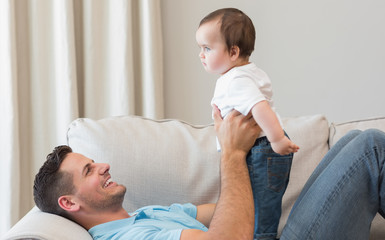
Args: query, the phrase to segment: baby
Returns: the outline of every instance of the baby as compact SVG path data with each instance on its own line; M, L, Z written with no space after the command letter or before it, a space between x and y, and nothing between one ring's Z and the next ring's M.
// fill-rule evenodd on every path
M300 148L290 140L282 127L281 121L273 106L271 83L269 78L265 72L249 61L249 57L254 49L255 37L255 28L250 18L241 11L233 8L227 8L214 11L201 20L196 35L196 40L200 48L199 56L206 71L221 75L216 83L215 91L211 103L220 109L222 117L226 117L229 112L234 109L245 115L251 112L255 120L261 128L262 132L247 157L247 162L253 190L255 209L255 230L254 239L275 239L281 212L282 197L287 187L293 154ZM218 151L221 148L218 143Z

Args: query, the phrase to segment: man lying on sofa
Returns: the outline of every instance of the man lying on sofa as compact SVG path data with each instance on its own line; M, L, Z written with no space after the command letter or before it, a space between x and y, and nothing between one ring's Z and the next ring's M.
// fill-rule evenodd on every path
M253 239L254 210L251 186L245 158L260 130L250 115L245 117L234 110L225 120L221 119L219 111L214 109L215 129L222 147L221 158L221 193L217 203L194 206L190 204L174 204L168 207L151 206L140 209L133 213L127 213L122 206L126 188L113 181L109 173L109 164L96 163L85 156L75 153L67 146L59 146L51 153L35 178L34 195L36 205L43 211L60 215L68 218L83 226L96 239L239 239ZM384 168L385 156L385 133L375 130L369 130L364 132L352 131L340 140L326 155L309 179L293 208L280 239L368 239L371 221L378 211L384 216L385 202L385 172Z

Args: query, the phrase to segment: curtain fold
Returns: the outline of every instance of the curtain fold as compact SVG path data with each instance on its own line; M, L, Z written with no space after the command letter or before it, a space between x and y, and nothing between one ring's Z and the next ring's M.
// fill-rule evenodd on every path
M20 175L19 136L19 127L17 81L16 65L15 36L14 3L9 1L3 3L0 9L0 32L4 33L0 39L0 104L0 114L1 118L0 131L0 153L1 165L3 169L0 179L1 183L0 190L2 194L0 206L0 234L8 229L12 223L16 221L19 214L19 204L20 186L18 180Z
M156 0L116 0L112 1L96 0L41 0L37 1L21 0L5 0L0 2L0 88L1 164L4 169L1 175L0 222L0 235L5 232L33 206L32 188L34 176L54 146L66 143L66 133L69 123L80 116L98 119L105 117L132 114L155 118L163 118L163 89L162 38L160 16L160 3Z
M142 109L144 114L153 118L159 118L163 117L163 72L162 57L163 59L162 44L161 38L157 37L161 35L161 17L159 9L160 9L160 1L142 0L139 7L140 17L140 43L144 44L140 49L142 50L140 56L141 56L142 76L141 78L143 83L142 97L141 101L143 105ZM155 43L153 39L159 39Z
M85 33L82 44L84 49L85 61L84 83L85 87L84 98L85 106L89 106L95 104L101 107L95 108L85 107L84 115L96 117L102 115L125 115L135 113L135 93L133 59L132 52L133 46L132 42L134 37L131 25L133 24L131 14L132 2L124 0L112 1L100 1L90 0L84 2L84 19L83 27ZM98 22L101 24L93 24ZM125 80L130 78L130 81Z

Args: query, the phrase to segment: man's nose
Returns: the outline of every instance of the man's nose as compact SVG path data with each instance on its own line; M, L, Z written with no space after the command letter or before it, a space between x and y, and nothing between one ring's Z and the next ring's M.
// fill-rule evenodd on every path
M98 173L99 171L99 174L103 175L107 172L109 171L110 167L110 165L106 163L97 163L99 164L98 169L99 167Z

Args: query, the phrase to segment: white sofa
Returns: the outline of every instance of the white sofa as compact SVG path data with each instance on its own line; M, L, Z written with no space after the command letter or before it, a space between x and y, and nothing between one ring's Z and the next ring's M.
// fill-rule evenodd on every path
M113 179L128 186L124 206L127 210L131 211L145 205L156 204L167 205L176 202L182 203L189 202L196 204L216 202L219 192L219 154L216 150L215 141L215 133L212 125L204 126L195 126L176 120L164 120L158 121L132 116L107 118L99 120L83 119L76 120L70 125L68 133L68 144L76 152L82 153L98 162L108 162L111 166L111 172ZM323 156L334 143L349 130L356 129L378 128L385 131L385 118L370 119L339 124L329 124L326 117L320 115L284 118L285 129L293 140L302 148L294 157L289 185L284 197L283 208L279 231L282 230L292 206L306 181ZM80 226L68 220L58 216L44 213L35 207L18 222L2 239L83 239L91 239L90 235ZM373 220L370 239L385 239L385 220L378 216Z

